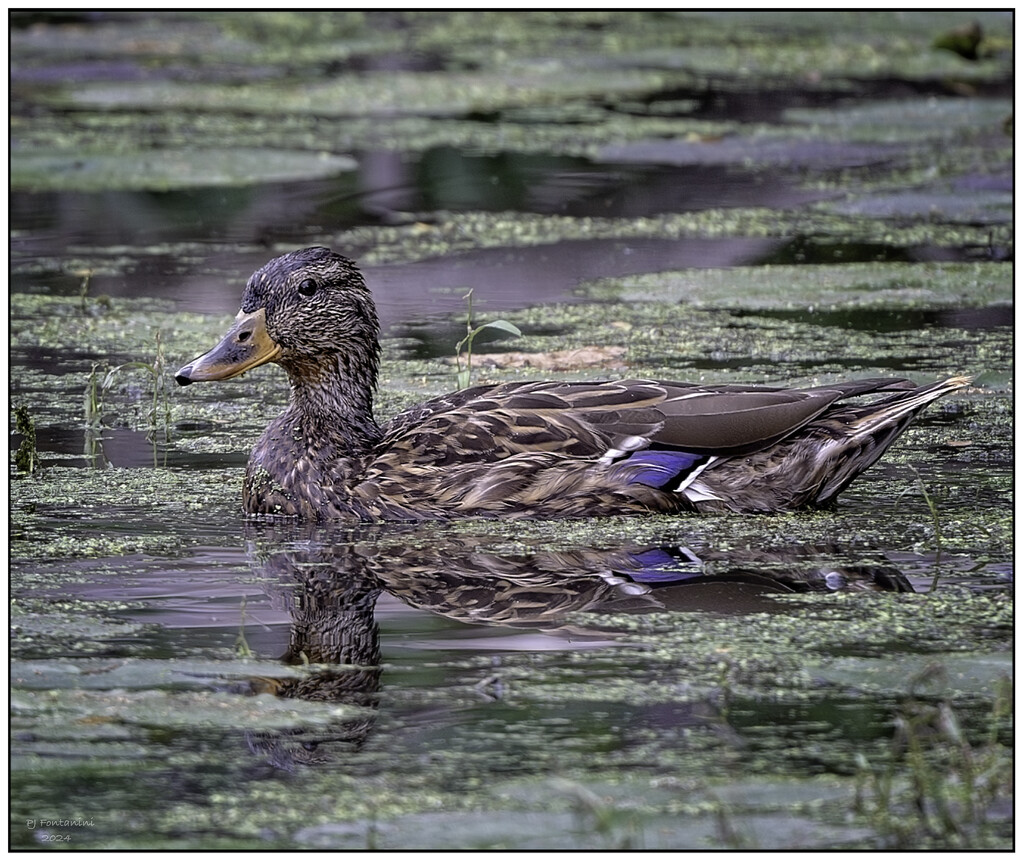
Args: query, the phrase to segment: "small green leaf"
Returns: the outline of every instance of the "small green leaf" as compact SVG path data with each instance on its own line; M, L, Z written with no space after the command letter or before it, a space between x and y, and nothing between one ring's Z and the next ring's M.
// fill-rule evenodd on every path
M500 330L515 336L521 336L522 332L513 324L503 319L499 319L482 325L472 332L474 335L487 328L491 328Z
M110 370L107 374L102 384L102 389L106 390L110 388L117 373L123 369L130 368L137 368L145 370L155 375L154 369L152 365L139 361L132 361L122 364Z

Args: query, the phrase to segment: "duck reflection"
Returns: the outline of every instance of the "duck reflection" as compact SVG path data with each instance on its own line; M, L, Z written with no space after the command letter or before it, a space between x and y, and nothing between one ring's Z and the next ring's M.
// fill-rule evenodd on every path
M249 528L250 555L260 577L269 583L273 603L291 616L289 645L281 661L303 667L300 675L250 680L253 692L314 701L328 701L356 707L353 717L326 728L250 735L249 745L275 766L288 769L329 760L362 745L374 724L381 682L381 645L375 607L384 592L411 606L460 623L566 634L575 648L591 638L607 643L625 631L616 627L616 615L672 610L744 612L772 609L772 593L805 593L844 590L913 591L907 579L890 565L832 567L821 562L841 556L835 549L814 548L747 555L673 546L605 550L585 549L519 551L485 536L439 537L416 528L361 526L342 531L308 525L251 524Z

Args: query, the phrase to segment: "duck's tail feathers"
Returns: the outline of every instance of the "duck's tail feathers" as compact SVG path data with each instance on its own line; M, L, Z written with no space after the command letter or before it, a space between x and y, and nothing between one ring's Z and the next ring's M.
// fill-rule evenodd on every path
M966 387L972 382L973 377L958 375L937 383L894 395L872 404L860 406L844 405L814 423L823 433L832 435L836 445L822 449L822 457L832 462L832 473L815 496L815 505L825 505L831 502L854 478L874 464L920 412L933 401Z

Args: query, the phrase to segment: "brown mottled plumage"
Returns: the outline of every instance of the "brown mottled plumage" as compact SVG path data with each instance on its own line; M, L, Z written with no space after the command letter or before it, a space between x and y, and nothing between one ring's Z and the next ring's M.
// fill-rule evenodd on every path
M445 519L455 517L581 517L638 512L734 511L767 512L826 505L861 472L871 466L927 403L968 385L969 378L957 376L923 388L899 377L865 380L801 389L628 380L599 383L527 382L474 387L431 400L377 426L371 410L379 363L379 325L371 295L353 262L324 248L308 248L276 258L257 271L247 283L237 321L218 346L178 371L178 383L226 379L270 361L283 366L292 386L287 410L266 429L252 453L244 483L244 509L252 515L298 517L309 521ZM876 393L886 396L867 405L843 404L843 399Z

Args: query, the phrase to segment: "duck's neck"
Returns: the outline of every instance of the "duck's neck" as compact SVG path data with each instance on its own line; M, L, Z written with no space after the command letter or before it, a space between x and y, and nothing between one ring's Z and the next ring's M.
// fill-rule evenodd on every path
M291 362L286 368L291 385L290 410L298 413L307 431L314 431L319 439L336 442L353 455L365 454L380 440L381 431L373 417L373 393L376 386L377 366L376 355L370 360L354 361L351 355L338 354L328 357L318 357L316 361L305 364Z

